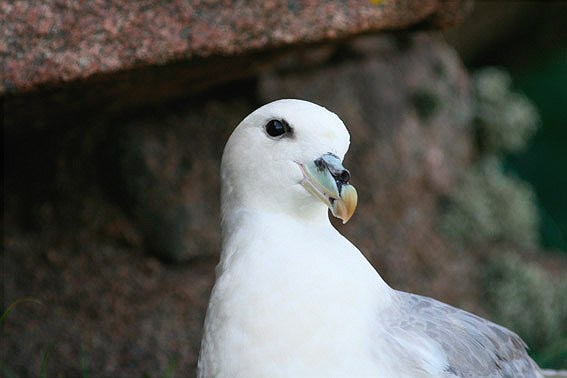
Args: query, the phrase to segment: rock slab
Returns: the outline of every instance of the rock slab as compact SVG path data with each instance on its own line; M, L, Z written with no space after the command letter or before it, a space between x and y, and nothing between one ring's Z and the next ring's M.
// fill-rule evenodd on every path
M84 2L72 2L61 0L26 1L20 0L0 3L0 22L3 26L0 38L0 70L2 74L0 93L25 91L45 85L87 78L95 75L149 65L158 65L200 57L241 55L261 50L276 49L292 45L338 39L372 31L405 29L418 23L437 28L455 24L466 14L471 0L433 0L333 1L218 1L180 0L170 1L148 0L139 1L121 0L100 0Z

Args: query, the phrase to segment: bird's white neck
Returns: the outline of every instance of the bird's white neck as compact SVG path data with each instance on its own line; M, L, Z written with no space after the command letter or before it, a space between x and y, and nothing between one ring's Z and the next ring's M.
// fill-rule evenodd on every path
M236 261L253 261L258 268L260 260L264 264L263 269L283 270L289 280L296 280L302 276L313 276L314 272L321 274L323 282L327 273L330 281L336 282L337 275L343 275L355 281L366 281L365 290L383 294L382 305L387 306L389 299L390 288L357 248L339 233L331 224L325 210L324 217L308 217L285 213L264 212L257 209L235 208L223 214L222 237L223 247L218 273L231 269ZM350 269L358 274L344 273ZM244 265L239 268L246 270L250 268ZM354 286L359 282L353 282Z

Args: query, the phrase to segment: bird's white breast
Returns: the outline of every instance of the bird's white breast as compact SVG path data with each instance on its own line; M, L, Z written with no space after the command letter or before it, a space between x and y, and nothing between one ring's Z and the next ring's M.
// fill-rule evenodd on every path
M203 345L199 363L200 373L204 376L320 376L369 375L377 370L374 344L378 331L377 325L380 311L389 304L389 289L359 251L328 224L307 226L284 217L255 215L238 224L238 230L226 241L207 315Z

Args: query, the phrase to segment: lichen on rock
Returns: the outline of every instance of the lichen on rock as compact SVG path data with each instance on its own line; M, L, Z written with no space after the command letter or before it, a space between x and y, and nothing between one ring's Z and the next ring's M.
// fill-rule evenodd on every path
M510 75L505 71L494 68L485 68L473 74L473 129L477 136L476 155L475 161L461 173L460 180L449 195L449 202L442 220L442 229L457 249L476 253L485 264L480 275L481 289L486 300L483 306L489 318L517 332L532 349L537 362L567 368L556 361L563 361L567 343L564 336L567 332L567 280L561 277L557 279L540 263L545 260L544 254L533 254L529 257L522 252L540 250L539 239L539 218L536 195L530 184L506 171L503 163L507 154L518 152L527 147L539 124L539 116L535 107L525 95L512 91Z
M481 147L485 153L501 154L521 151L526 145L537 129L539 124L539 116L536 108L526 96L511 89L511 77L506 71L491 67L478 71L473 76L473 86L475 102L475 122L479 132Z
M519 334L531 348L544 352L563 340L567 333L567 279L554 279L538 264L527 261L516 254L506 250L499 250L492 257L485 273L483 281L487 295L487 299L494 320L509 327Z
M476 162L462 173L460 182L449 196L450 204L443 219L443 228L449 237L463 245L470 244L477 247L494 243L499 243L524 248L535 248L539 241L539 219L534 191L528 183L506 172L503 166L503 158L506 153L517 152L524 148L537 129L539 122L539 116L535 107L525 95L512 91L510 75L505 71L490 67L480 70L473 75L473 125L478 136L477 155Z
M460 244L479 247L492 243L503 243L524 248L534 248L538 243L538 229L539 223L534 193L530 185L517 177L505 173L500 160L494 157L487 157L482 160L462 173L461 182L451 195L451 204L444 216L443 227L448 236Z

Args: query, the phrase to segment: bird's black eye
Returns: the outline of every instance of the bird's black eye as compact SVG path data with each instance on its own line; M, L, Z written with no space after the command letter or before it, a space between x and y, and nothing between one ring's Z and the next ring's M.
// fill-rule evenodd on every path
M272 120L267 123L265 127L268 134L269 135L273 137L277 137L282 135L289 131L290 129L288 124L284 121L276 120Z

